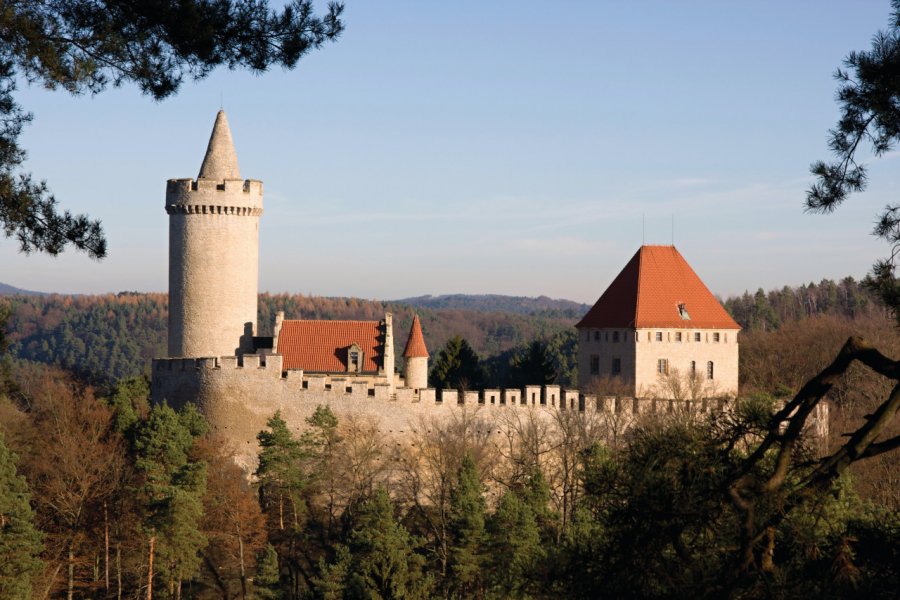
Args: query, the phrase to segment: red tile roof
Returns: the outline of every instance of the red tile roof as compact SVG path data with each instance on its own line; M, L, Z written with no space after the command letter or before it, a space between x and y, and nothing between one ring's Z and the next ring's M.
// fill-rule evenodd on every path
M642 246L614 280L595 304L575 327L580 328L602 328L613 327L646 328L650 327L673 328L741 329L703 283L674 246ZM681 304L689 318L684 318L678 308Z
M383 362L383 348L382 325L377 321L284 320L278 336L277 353L283 355L283 369L301 369L308 372L320 372L341 373L347 371L348 349L355 342L364 354L362 371L375 373Z
M404 351L403 356L407 358L422 357L428 358L429 355L427 349L422 332L419 317L415 315L410 331L408 340Z

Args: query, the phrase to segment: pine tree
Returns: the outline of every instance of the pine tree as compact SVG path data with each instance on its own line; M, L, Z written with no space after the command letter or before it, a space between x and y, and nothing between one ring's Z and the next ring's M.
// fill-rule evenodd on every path
M180 588L181 581L192 576L198 569L200 560L199 551L206 545L206 539L199 526L203 511L202 499L206 488L206 462L191 460L191 453L196 439L206 432L205 421L191 404L178 414L164 403L154 407L146 421L137 430L134 444L136 455L135 466L142 475L143 483L138 491L146 514L144 525L148 541L148 562L154 560L159 569L149 571L148 580L150 586L157 572L168 577L169 588Z
M490 544L490 562L488 571L492 590L500 597L522 597L539 559L544 554L541 546L540 531L534 514L528 502L513 491L509 491L503 495L495 512L488 521L488 529Z
M316 599L321 600L340 600L346 596L347 581L350 574L352 557L348 548L344 545L338 545L335 550L335 558L333 562L326 562L323 558L319 563L320 576L313 579L313 592Z
M460 336L455 336L448 341L436 359L430 375L430 382L437 388L448 389L471 390L482 387L485 375L478 356L466 340Z
M481 588L483 579L485 532L485 501L483 495L483 486L474 461L468 453L463 458L458 473L456 483L451 492L449 529L451 534L451 544L449 549L450 567L450 587L458 596L467 597L480 594L475 593Z
M40 532L34 527L34 516L30 504L30 494L27 483L23 477L17 474L15 455L8 450L0 433L0 598L15 600L30 598L33 578L39 575L42 565L39 555L42 548Z
M280 600L284 595L280 589L280 572L277 553L275 549L271 544L267 544L260 554L257 558L257 564L256 575L253 581L253 586L254 596L263 600Z
M299 527L303 504L300 494L307 482L307 478L302 469L301 461L304 457L303 446L290 432L279 411L267 421L268 431L261 431L257 436L260 446L259 463L256 474L259 484L261 501L264 509L273 519L277 519L278 529L284 530L286 511L289 525Z
M510 361L510 366L508 386L520 388L526 385L548 385L555 382L557 378L557 371L549 351L547 344L539 340L534 340L526 348L516 353Z
M353 559L353 575L348 583L347 597L372 598L425 598L431 582L422 576L422 557L415 553L410 534L395 518L393 505L386 490L378 488L372 498L360 507L357 524L350 536L350 548Z

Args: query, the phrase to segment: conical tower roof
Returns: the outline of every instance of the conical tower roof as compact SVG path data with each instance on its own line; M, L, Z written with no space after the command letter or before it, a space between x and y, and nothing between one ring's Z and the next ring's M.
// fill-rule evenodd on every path
M225 111L220 109L218 112L198 178L212 179L218 181L228 179L241 179L237 157Z
M412 358L421 357L428 358L429 356L422 332L419 317L415 315L409 334L409 337L403 355L406 358Z
M637 328L652 328L741 329L700 279L674 246L642 246L614 280L590 310L575 327L580 328L609 328L614 327Z

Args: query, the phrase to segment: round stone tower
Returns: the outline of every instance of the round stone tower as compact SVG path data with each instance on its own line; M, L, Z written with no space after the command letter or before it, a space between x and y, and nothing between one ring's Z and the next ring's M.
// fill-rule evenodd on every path
M221 109L217 115L206 153L197 179L172 179L167 182L166 211L169 216L169 295L168 356L175 357L235 356L253 352L253 337L257 319L259 218L263 210L263 187L261 181L242 179L226 115Z
M410 331L408 340L403 354L405 363L405 383L408 388L422 389L428 387L427 379L428 375L428 354L421 328L419 317L415 315Z

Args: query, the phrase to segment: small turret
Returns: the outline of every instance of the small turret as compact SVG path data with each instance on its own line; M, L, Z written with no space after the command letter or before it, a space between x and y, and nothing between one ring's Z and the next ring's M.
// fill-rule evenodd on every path
M427 379L428 373L428 360L429 356L422 332L419 317L415 315L409 334L408 340L403 354L405 363L405 381L408 388L422 389L428 387Z

